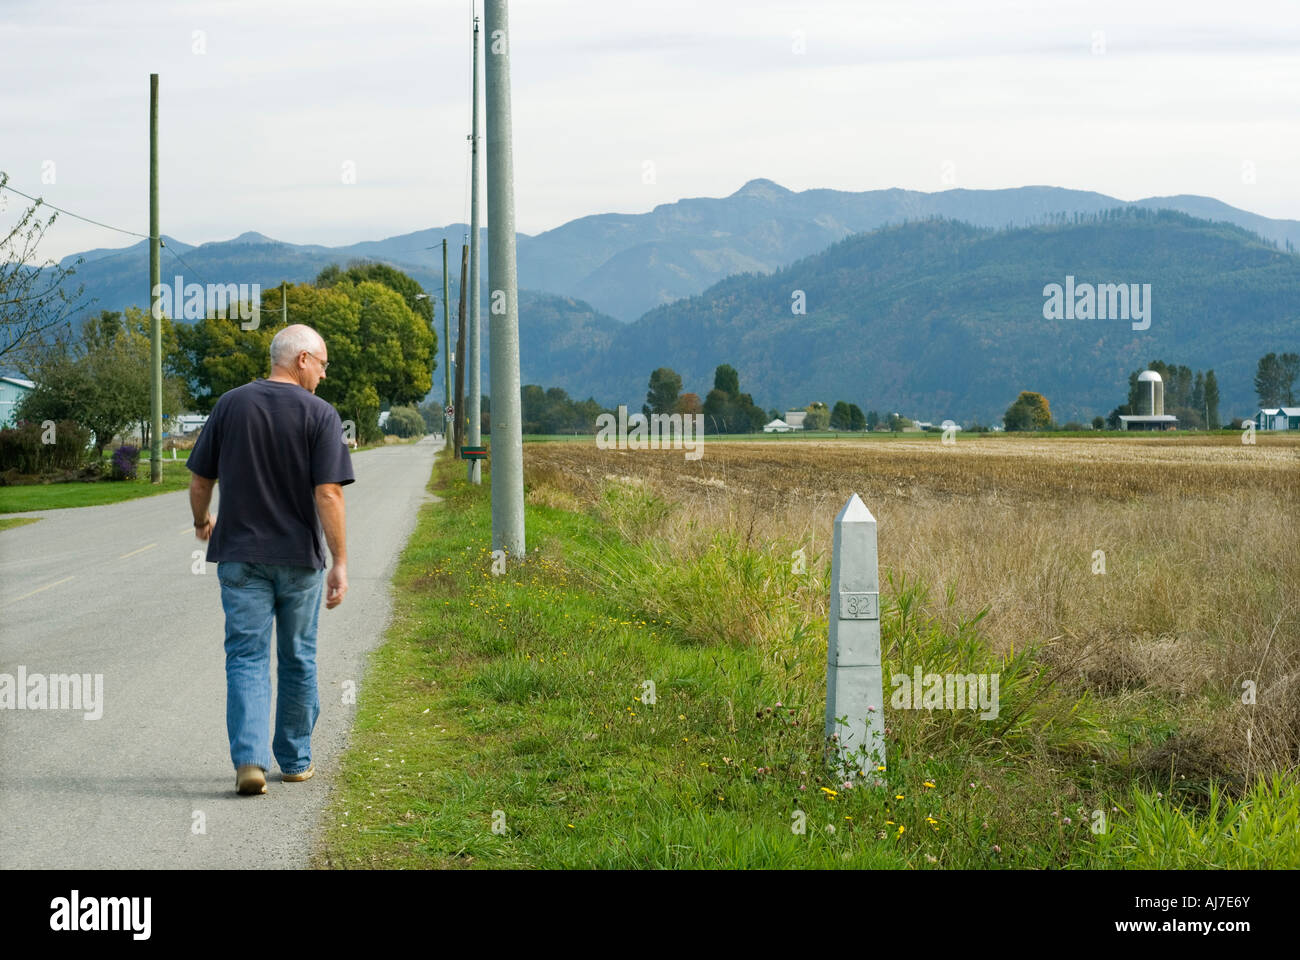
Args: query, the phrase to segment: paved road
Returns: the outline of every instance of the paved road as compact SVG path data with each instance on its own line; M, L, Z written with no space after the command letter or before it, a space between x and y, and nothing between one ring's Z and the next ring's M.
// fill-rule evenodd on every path
M356 708L341 702L344 681L362 681L366 655L377 644L390 614L389 581L426 494L434 453L443 446L428 437L416 444L377 449L354 455L356 482L346 487L350 591L341 607L320 612L318 666L322 709L312 742L317 775L304 783L285 784L273 769L265 797L236 797L225 727L223 619L215 563L196 576L192 552L204 546L193 537L187 492L159 495L119 504L39 512L40 522L0 532L0 672L103 674L103 716L89 721L80 710L0 710L0 868L303 867Z

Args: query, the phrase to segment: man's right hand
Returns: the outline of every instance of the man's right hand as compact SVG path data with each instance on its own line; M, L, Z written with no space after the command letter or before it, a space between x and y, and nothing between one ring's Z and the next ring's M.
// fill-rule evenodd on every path
M329 571L326 582L327 589L326 608L332 609L338 606L343 600L348 588L348 582L346 565L335 562Z

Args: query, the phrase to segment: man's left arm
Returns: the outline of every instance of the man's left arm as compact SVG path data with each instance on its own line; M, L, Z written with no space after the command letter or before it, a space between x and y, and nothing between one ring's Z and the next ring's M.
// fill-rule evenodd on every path
M197 474L192 474L189 490L191 507L194 520L195 533L198 539L205 541L210 538L215 518L209 512L213 490L217 481Z

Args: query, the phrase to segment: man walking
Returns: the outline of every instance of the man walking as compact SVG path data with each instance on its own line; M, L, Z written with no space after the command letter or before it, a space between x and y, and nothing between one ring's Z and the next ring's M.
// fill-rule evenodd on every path
M314 775L310 739L320 710L316 674L316 638L323 579L327 587L326 608L340 605L348 588L343 486L355 480L340 418L331 404L313 395L329 364L325 340L311 327L295 323L278 332L270 345L272 376L227 391L218 400L188 459L191 504L197 538L208 542L207 561L217 562L225 620L228 734L239 794L264 794L272 750L286 782L299 782ZM275 625L278 679L274 740L270 741L270 644L273 621ZM215 482L222 490L219 521L208 511ZM322 534L334 561L326 579Z

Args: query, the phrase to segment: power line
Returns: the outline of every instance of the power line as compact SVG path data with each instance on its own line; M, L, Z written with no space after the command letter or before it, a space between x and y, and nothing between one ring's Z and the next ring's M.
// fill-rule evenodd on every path
M174 251L163 243L162 247L166 250L182 264L186 270L194 274L197 280L206 284L207 281L182 258Z
M0 186L1 187L40 205L44 205L62 214L114 231L144 239L154 239L147 234L143 234L117 227L77 214L48 202L39 197L34 197L16 189L6 183Z
M63 214L85 222L124 234L148 240L153 238L148 235L114 226L76 213L48 202L39 197L34 197L6 184L0 184L0 188L4 189ZM169 252L201 281L204 279L178 254L167 245L160 236L159 241L161 247ZM395 251L386 251L384 255L389 255L412 252L426 252L440 249L440 245L418 248L406 248ZM132 247L85 262L88 265L112 258L132 251ZM469 209L468 193L466 193L466 208Z

